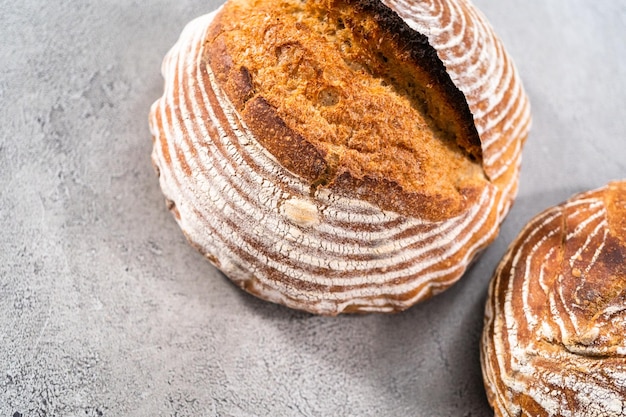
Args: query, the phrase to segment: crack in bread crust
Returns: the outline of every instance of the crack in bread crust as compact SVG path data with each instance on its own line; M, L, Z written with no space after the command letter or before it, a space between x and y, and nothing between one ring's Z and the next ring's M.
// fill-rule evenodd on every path
M457 216L471 207L488 183L483 172L480 142L464 96L453 84L426 37L410 29L398 16L379 1L324 0L304 2L297 0L269 1L242 0L228 2L216 18L206 43L204 59L216 74L225 91L259 141L284 167L311 182L312 192L324 187L343 195L361 198L383 209L435 221Z

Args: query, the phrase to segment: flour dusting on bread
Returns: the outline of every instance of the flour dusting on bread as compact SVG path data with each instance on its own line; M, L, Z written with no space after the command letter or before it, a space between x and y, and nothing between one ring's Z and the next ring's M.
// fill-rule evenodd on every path
M188 239L232 280L256 296L319 314L402 310L443 290L458 280L477 253L492 241L516 193L521 148L528 132L527 99L504 51L492 31L484 28L485 41L497 46L497 54L476 56L470 46L461 41L453 52L471 57L471 80L480 79L495 67L504 69L488 76L502 79L493 91L471 91L450 71L439 47L427 36L445 27L433 27L427 35L413 29L397 10L378 1L235 0L227 2L220 10L191 22L164 61L165 93L151 108L150 124L155 142L153 160L170 207ZM465 26L447 24L450 39L473 37L473 26L485 27L470 4L462 1L441 3L451 18L471 22ZM505 148L504 173L494 176L490 146ZM486 111L476 98L483 94L485 104L494 95L505 97L495 112Z

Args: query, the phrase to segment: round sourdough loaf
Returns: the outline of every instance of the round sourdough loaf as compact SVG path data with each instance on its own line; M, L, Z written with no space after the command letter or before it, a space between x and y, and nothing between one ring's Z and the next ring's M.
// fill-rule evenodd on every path
M489 400L497 416L626 416L626 182L615 182L601 189L578 195L562 204L547 210L531 220L514 242L500 264L491 282L486 308L481 354L483 374Z
M153 158L168 205L189 241L240 287L262 298L314 313L334 315L343 312L400 311L445 289L458 280L476 254L494 239L515 195L522 147L530 125L529 104L513 65L485 19L468 1L229 0L219 10L190 22L163 62L165 93L151 108L150 125L154 140Z

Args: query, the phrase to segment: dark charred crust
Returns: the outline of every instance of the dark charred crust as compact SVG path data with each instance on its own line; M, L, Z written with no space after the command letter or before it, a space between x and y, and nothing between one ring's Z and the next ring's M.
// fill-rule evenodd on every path
M286 169L312 182L319 178L327 171L327 163L317 148L292 129L288 127L274 108L262 96L256 96L247 102L242 112L244 119L257 140L273 155L277 158Z
M460 142L457 144L479 161L483 160L480 138L476 129L473 117L464 94L455 86L448 73L444 64L438 56L436 51L430 44L426 36L410 28L399 15L378 0L331 0L331 4L338 7L347 6L355 8L359 12L372 16L382 31L388 33L399 49L407 52L406 58L426 72L431 78L433 84L439 86L440 91L447 96L448 102L452 104L461 119L461 135L456 139ZM354 27L358 30L358 21ZM367 39L368 33L362 33Z

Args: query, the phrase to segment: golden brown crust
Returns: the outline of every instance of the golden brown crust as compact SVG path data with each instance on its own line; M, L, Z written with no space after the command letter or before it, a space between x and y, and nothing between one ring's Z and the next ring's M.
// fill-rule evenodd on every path
M455 128L457 144L479 161L482 157L481 143L476 129L473 118L463 93L454 85L443 63L438 56L436 51L430 44L426 36L410 28L395 12L378 0L332 0L328 2L329 6L352 10L354 17L352 25L353 30L361 31L364 38L370 37L377 38L370 33L370 28L365 28L362 24L362 13L373 18L377 25L384 34L380 36L394 48L401 52L401 59L412 63L426 73L428 78L427 85L437 92L433 95L445 97L446 105L446 111L455 114L453 123L459 123Z
M546 210L531 221L513 243L496 272L490 285L481 350L483 373L488 397L498 416L521 415L623 416L626 411L626 252L624 220L626 201L626 181L612 183L601 189L579 195L558 206Z
M320 151L298 133L288 127L272 106L262 96L256 96L245 104L241 114L254 135L265 148L276 157L285 168L300 175L307 180L312 182L318 180L327 169L327 163Z
M408 192L395 182L384 178L373 178L366 176L360 178L353 176L348 170L337 174L328 185L329 190L345 194L345 190L352 190L351 195L355 197L375 204L384 210L397 211L411 216L415 216L427 214L428 218L445 218L451 212L458 212L468 207L459 203L459 201L444 194L434 196L416 191ZM458 190L467 202L475 202L480 196L480 192L477 188L469 187Z
M361 198L384 209L435 221L458 216L474 204L487 182L480 165L481 155L480 141L463 94L455 87L435 51L424 36L410 29L395 13L378 1L354 1L328 0L308 2L305 6L297 0L268 1L229 1L213 23L207 42L205 57L231 101L241 112L245 122L258 139L286 168L311 182L312 190L325 186L342 195Z

